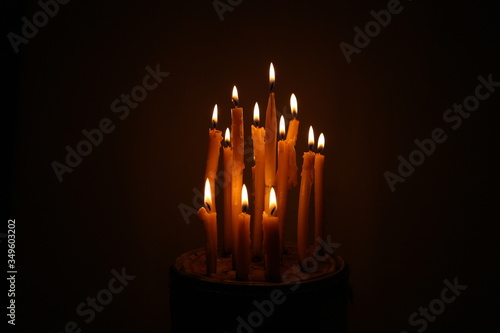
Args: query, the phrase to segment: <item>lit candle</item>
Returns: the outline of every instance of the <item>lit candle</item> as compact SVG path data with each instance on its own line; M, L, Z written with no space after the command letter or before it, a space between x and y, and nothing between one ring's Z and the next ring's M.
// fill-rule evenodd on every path
M224 224L224 255L228 257L232 251L233 238L232 229L232 173L233 153L230 142L230 131L228 127L225 132L225 139L223 143L223 156L224 178Z
M311 188L314 178L314 162L315 154L312 150L314 145L314 135L312 125L309 130L309 139L308 141L309 151L304 153L303 158L299 198L298 219L298 224L297 228L298 236L298 249L299 263L302 263L307 256L308 225L309 211Z
M277 217L275 217L277 208L276 199L274 188L271 188L269 206L268 208L269 212L263 212L264 253L265 275L267 281L272 282L281 282L280 269L280 258L279 235L279 222Z
M275 83L275 73L273 63L270 64L269 77L270 93L268 101L266 113L265 134L265 175L266 195L265 199L267 204L269 201L269 196L271 187L275 186L276 168L276 145L277 127L276 110L275 95L273 91Z
M315 242L316 246L319 245L318 239L324 239L324 168L325 156L321 154L324 149L325 143L325 138L322 132L319 137L317 147L319 152L315 155L314 168L314 176L315 218Z
M243 111L243 109L238 106L239 99L238 98L238 92L236 86L234 86L232 97L234 107L231 111L231 117L232 121L231 130L231 142L233 150L232 179L232 215L233 249L237 252L237 240L238 242L237 233L237 224L239 213L241 209L241 191L243 183L244 155ZM233 252L233 264L236 264L236 258Z
M289 151L288 143L285 139L285 124L284 117L281 115L279 129L280 139L278 142L278 161L277 184L277 205L279 208L277 212L280 227L279 234L279 242L281 251L284 252L285 248L284 243L284 228L286 215L288 184Z
M299 127L299 120L297 119L298 111L298 105L296 96L292 93L290 100L291 112L294 118L289 122L289 126L287 135L287 139L289 150L289 155L288 178L288 189L297 185L298 183L298 169L296 161L296 152L295 148L296 144Z
M238 217L238 240L237 244L238 248L236 252L237 257L236 262L236 279L245 281L248 280L248 277L250 269L250 222L251 216L247 214L248 208L248 195L247 190L244 184L241 191L242 202L241 200L241 212Z
M212 210L216 213L215 196L215 183L218 167L218 163L219 159L222 136L221 131L216 129L218 117L218 109L216 104L213 109L212 122L212 126L209 130L208 151L207 157L206 166L205 178L208 178L210 182L212 192L211 194L213 199L212 202Z
M206 239L205 245L206 259L207 275L216 273L217 265L217 217L216 212L214 212L212 208L213 202L211 195L212 191L211 192L210 182L207 177L205 184L205 201L205 206L200 208L198 212L198 217L202 220L204 227Z
M254 196L254 212L253 217L254 219L252 257L256 260L260 260L262 257L262 212L264 211L265 195L265 191L264 187L265 183L265 129L260 126L260 117L258 104L256 101L254 109L254 123L251 128L252 132L253 147L255 163L254 167L252 168L253 174Z

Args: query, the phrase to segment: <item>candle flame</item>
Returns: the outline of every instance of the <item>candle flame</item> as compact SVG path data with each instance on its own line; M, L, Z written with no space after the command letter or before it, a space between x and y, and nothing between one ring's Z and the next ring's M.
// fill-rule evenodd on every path
M322 152L325 146L325 138L323 133L321 133L318 140L318 151L321 152Z
M271 61L269 72L269 79L270 91L272 91L274 87L275 83L275 70L273 65Z
M309 150L312 150L314 146L314 133L313 128L311 125L309 129L308 142Z
M215 129L217 125L218 119L218 107L216 103L213 110L212 119L212 127Z
M280 140L284 140L285 138L285 123L283 115L281 115L279 125L279 130Z
M270 215L273 215L276 210L277 206L276 194L273 186L271 189L270 195L269 206Z
M205 195L204 203L205 201L205 207L209 212L211 209L212 202L211 193L211 188L209 179L207 177L205 184L204 197Z
M233 86L232 96L232 100L235 107L239 106L238 105L238 100L239 102L238 95L238 91L236 87L237 86Z
M259 107L257 102L256 101L254 108L254 114L253 118L254 120L254 124L257 128L259 126L260 120L260 112Z
M297 99L294 93L291 94L290 100L291 112L295 119L295 117L297 117L298 110L298 106Z
M248 208L248 194L247 189L245 184L243 184L242 189L242 210L245 214L247 212Z
M230 140L230 131L229 127L227 128L226 128L224 141L226 145L226 146L230 146L231 141Z

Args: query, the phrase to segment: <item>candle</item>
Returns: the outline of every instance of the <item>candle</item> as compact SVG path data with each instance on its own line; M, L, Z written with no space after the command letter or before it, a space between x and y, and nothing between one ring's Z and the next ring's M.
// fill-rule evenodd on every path
M269 75L270 93L268 101L266 113L265 134L265 175L266 195L265 199L267 204L269 201L269 196L271 187L275 186L276 168L276 145L277 127L276 110L275 95L273 91L275 83L275 73L273 64L271 62L270 67Z
M244 184L241 191L242 202L241 203L241 212L238 217L238 244L236 264L236 279L245 281L248 280L248 277L250 269L250 220L251 216L247 214L248 208L248 195L247 190Z
M230 131L228 127L225 132L225 137L223 151L224 182L223 184L224 188L223 190L224 200L224 255L227 256L232 252L233 237L232 230L232 179L232 173L233 153L230 142Z
M265 277L268 282L281 282L280 271L280 258L279 235L279 223L278 219L275 215L277 209L276 198L274 188L271 188L269 205L268 209L269 213L264 210L263 215L264 248Z
M238 229L236 224L237 224L239 214L241 207L241 190L243 183L244 155L243 118L243 109L238 107L238 91L235 85L233 89L232 99L235 107L231 111L231 117L232 121L231 130L231 142L233 149L233 160L231 177L232 179L232 217L233 249L237 252L237 243L238 239L237 234ZM233 264L236 264L236 257L233 252Z
M308 143L309 147L309 151L304 153L303 158L303 164L302 168L299 198L298 221L297 231L299 263L302 263L307 256L308 225L310 199L311 187L313 182L314 172L313 170L314 166L314 161L315 155L312 151L314 144L314 135L312 125L309 130L309 138Z
M281 115L279 128L280 138L278 142L278 161L277 184L277 205L279 208L277 212L279 223L279 242L281 251L284 252L285 248L284 243L284 228L286 215L288 184L289 151L289 146L288 141L285 140L285 126L284 117Z
M321 133L318 140L318 152L315 156L314 167L314 180L315 214L315 242L316 246L319 245L318 239L324 239L324 166L325 156L321 154L324 148L325 144L325 139L323 133Z
M254 123L251 128L252 132L253 149L254 153L255 164L252 169L253 173L254 197L254 211L253 218L254 218L252 257L257 261L262 258L262 212L264 211L265 195L265 188L264 190L265 181L265 129L260 126L260 117L258 104L256 101L254 109Z
M212 208L213 202L211 194L212 192L209 179L207 177L205 184L205 201L205 206L200 208L198 212L198 217L202 220L205 232L206 240L205 244L206 260L207 275L216 273L217 263L217 217L216 212L214 212Z
M217 104L213 108L212 122L212 126L209 130L208 151L207 157L206 166L205 178L208 178L210 182L212 192L211 195L213 199L212 202L212 210L216 213L215 196L215 183L218 167L218 163L219 159L222 136L221 131L216 129L217 123L218 111Z
M298 132L300 122L297 118L298 112L298 105L296 96L292 93L290 100L291 112L294 118L289 122L289 126L287 136L288 145L289 149L289 155L288 178L288 189L297 185L298 181L297 177L298 171L296 160L296 151L295 149Z

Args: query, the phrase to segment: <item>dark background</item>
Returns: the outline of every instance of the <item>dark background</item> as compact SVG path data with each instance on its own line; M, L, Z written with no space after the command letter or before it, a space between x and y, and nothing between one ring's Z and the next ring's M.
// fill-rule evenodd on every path
M301 125L297 149L299 159L305 149L308 125L326 135L328 232L340 246L338 253L350 263L355 296L350 315L351 332L417 332L408 322L408 316L441 295L445 278L469 287L428 326L426 332L499 332L498 279L498 124L499 88L455 131L443 121L443 112L474 92L480 75L500 81L498 11L487 2L463 2L401 1L403 9L348 65L338 45L343 41L353 45L354 28L373 20L369 11L386 9L388 2L330 1L243 1L220 19L211 1L72 1L59 7L59 13L15 54L7 38L3 37L4 98L2 128L4 150L4 201L7 205L0 232L6 232L7 219L16 218L17 313L15 330L8 326L8 332L62 332L68 320L77 322L83 332L169 332L168 269L180 253L203 245L203 229L194 214L187 225L178 207L182 203L193 207L194 188L202 189L206 151L206 135L214 103L219 103L220 129L229 127L232 85L237 84L249 136L253 105L258 100L263 111L268 100L268 64L273 61L277 74L276 93L278 110L289 113L289 96L293 91L298 97ZM407 157L416 147L413 140L428 138L438 126L449 136L393 194L383 176L385 171L397 172L399 154ZM59 182L50 164L54 161L64 163L66 144L74 148L84 137L80 131L96 128L103 117L111 119L115 127L81 164ZM137 277L88 325L75 311L77 305L106 288L113 269L122 270ZM171 74L122 120L110 108L111 102L141 83L147 66L156 67ZM31 20L40 7L35 1L3 1L3 36L10 31L20 35L23 15ZM294 219L290 218L287 241L295 241ZM6 238L0 238L2 253L6 253ZM291 203L299 192L297 187L290 192ZM7 321L2 310L2 326Z

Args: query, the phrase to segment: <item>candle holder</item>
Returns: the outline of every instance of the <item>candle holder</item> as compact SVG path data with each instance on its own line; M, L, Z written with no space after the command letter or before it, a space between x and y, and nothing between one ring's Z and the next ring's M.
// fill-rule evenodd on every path
M251 262L249 281L236 281L231 258L224 258L220 255L217 260L217 273L206 276L205 250L202 248L189 251L179 256L170 270L170 299L172 332L216 332L220 333L245 332L348 332L347 314L349 301L352 297L349 282L349 267L342 258L334 254L326 255L312 248L308 249L311 256L306 259L302 268L298 264L297 246L293 244L286 244L287 253L283 255L283 259L280 268L282 278L285 282L274 283L265 281L264 270L262 263Z

